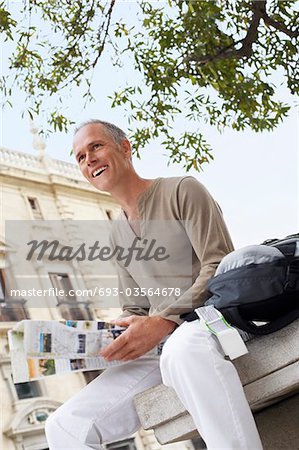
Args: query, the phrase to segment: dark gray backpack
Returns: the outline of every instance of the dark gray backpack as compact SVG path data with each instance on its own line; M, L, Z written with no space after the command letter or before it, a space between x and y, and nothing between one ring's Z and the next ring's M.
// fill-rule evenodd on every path
M212 305L221 312L229 323L247 332L259 335L267 334L279 330L299 317L299 233L280 240L269 240L260 245L244 247L229 254L222 260L214 276L208 283L208 289L211 297L206 301L205 306ZM185 315L184 319L189 321L199 318L194 312Z

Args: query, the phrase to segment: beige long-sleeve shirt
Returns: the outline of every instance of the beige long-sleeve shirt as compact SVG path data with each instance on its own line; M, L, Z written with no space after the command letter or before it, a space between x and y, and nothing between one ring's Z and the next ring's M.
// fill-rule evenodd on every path
M133 314L142 315L157 315L181 324L180 314L190 311L204 303L207 298L207 282L213 275L221 259L228 253L233 250L233 245L219 207L204 186L191 176L184 177L157 178L150 187L140 196L138 204L140 219L140 229L139 242L141 247L146 243L165 248L165 254L169 256L163 260L151 259L147 261L132 259L126 267L123 261L117 261L119 281L119 296L123 313L121 317L125 317ZM112 239L114 245L127 244L136 240L136 235L123 213Z

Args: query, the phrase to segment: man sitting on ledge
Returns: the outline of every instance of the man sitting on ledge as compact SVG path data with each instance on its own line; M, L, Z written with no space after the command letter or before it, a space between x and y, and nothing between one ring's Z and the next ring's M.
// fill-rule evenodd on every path
M192 267L193 283L190 287L192 302L186 302L186 291L181 297L139 296L120 296L123 314L115 324L129 328L111 344L102 351L101 355L109 361L122 360L124 364L109 368L51 415L46 424L46 433L50 449L102 449L102 445L127 438L139 429L140 423L132 400L136 394L162 382L173 387L184 406L188 410L208 449L261 449L262 445L238 375L232 363L225 358L214 336L200 327L198 321L182 323L179 315L203 304L207 297L206 286L222 258L234 249L219 207L204 187L192 177L143 179L135 171L131 161L131 147L124 132L113 124L97 120L92 120L83 124L76 130L74 138L74 152L81 171L88 181L99 190L109 192L122 208L122 218L127 229L134 237L146 238L145 228L138 226L146 221L176 221L183 230L176 243L177 260L183 253L187 240L192 249ZM146 271L153 269L155 262L131 261L127 268L117 263L122 287L141 287L136 281L137 273L146 276ZM167 337L161 357L155 353L156 346ZM182 281L178 278L178 286Z

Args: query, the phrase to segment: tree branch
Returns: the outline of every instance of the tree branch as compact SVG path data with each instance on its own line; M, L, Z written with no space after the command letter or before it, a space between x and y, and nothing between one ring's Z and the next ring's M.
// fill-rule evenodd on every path
M214 55L199 56L194 53L185 58L185 62L195 62L201 66L213 61L221 60L231 58L239 59L243 57L248 58L252 55L253 51L252 49L253 45L258 39L258 29L261 19L263 19L264 23L286 34L291 37L299 37L299 31L293 31L288 29L284 23L278 22L269 16L266 11L266 6L267 0L253 0L252 7L253 15L245 38L239 41L234 42L230 45L221 49ZM235 46L242 42L242 46L237 50Z
M269 16L268 15L265 10L262 16L263 19L265 23L266 24L278 30L292 38L294 37L298 37L299 35L299 30L295 31L288 29L284 23L275 21L274 19Z
M187 61L192 61L196 62L200 65L204 65L209 62L233 57L238 59L244 57L250 57L252 54L252 47L253 43L257 40L258 34L258 27L261 19L265 10L266 4L266 0L261 1L259 0L253 0L252 6L253 14L247 33L244 39L240 41L234 42L229 46L219 50L217 54L213 55L208 55L204 57L200 57L195 54L190 55L187 59ZM235 47L239 42L243 42L241 48L237 49Z
M98 51L98 54L93 63L92 65L93 69L96 65L103 52L108 34L110 25L113 8L115 4L116 0L111 0L110 6L106 16L107 18L107 23L104 34L104 37ZM100 36L100 31L99 33L99 38ZM104 29L104 24L103 27Z
M235 52L237 52L236 58L246 57L250 57L252 54L252 49L253 43L257 41L258 35L258 27L263 14L266 12L266 0L264 1L254 0L252 6L253 14L252 18L247 34L243 40L243 44L241 48Z

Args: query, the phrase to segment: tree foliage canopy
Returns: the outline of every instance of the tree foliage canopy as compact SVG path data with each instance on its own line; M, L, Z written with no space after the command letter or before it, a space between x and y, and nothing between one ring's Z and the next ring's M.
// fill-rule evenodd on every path
M16 87L27 94L29 116L39 115L46 98L52 97L57 100L56 106L49 111L48 121L54 130L66 130L71 122L63 112L67 94L76 86L84 86L85 102L92 100L92 83L96 83L93 74L104 51L110 52L113 65L120 66L126 54L133 58L135 69L143 78L143 86L132 84L113 94L112 106L125 106L132 134L133 147L139 156L141 148L154 138L161 138L171 161L183 164L186 169L198 168L212 157L211 149L200 130L202 122L215 126L220 130L230 127L236 130L250 128L255 131L272 130L287 116L289 107L278 99L272 74L277 74L292 94L298 93L299 74L298 65L298 14L294 0L220 0L210 1L170 0L166 2L138 1L139 12L135 27L131 27L123 21L114 19L118 1L29 0L16 19L4 3L0 3L0 29L10 50L9 59L10 75L0 78L5 101L9 103ZM183 129L178 138L177 128Z

